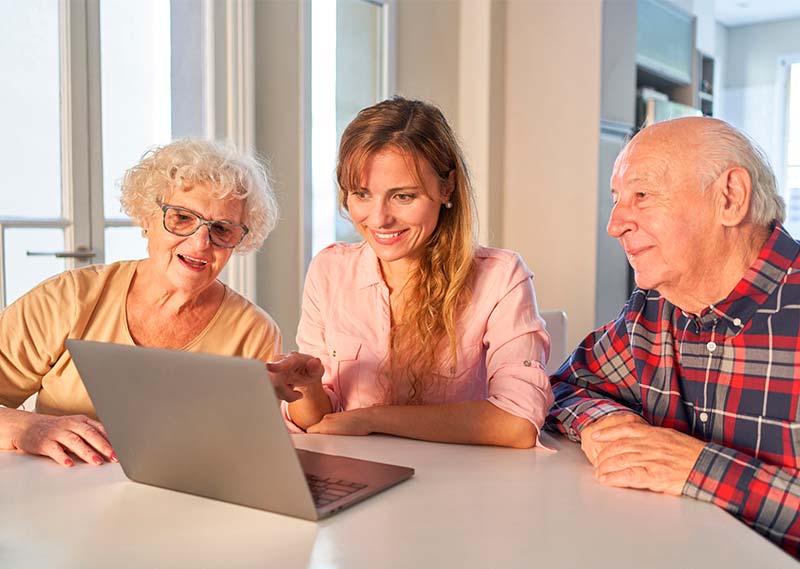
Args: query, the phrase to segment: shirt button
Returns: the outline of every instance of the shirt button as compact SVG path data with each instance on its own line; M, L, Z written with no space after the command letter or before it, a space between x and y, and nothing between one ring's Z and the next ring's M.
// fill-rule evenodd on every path
M736 326L741 326L741 320L738 318L734 318L733 323Z
M530 367L531 365L531 361L529 360L525 360L524 359L523 364L526 367Z
M709 417L707 413L705 412L701 412L699 416L700 421L704 423L707 422Z
M332 353L332 357L336 357L336 350L333 350Z
M707 343L707 347L708 351L713 352L717 348L717 344L715 342L711 341Z

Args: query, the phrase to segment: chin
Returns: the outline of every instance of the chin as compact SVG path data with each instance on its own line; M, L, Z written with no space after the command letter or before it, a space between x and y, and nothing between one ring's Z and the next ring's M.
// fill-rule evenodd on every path
M191 292L205 287L209 283L213 281L208 274L184 274L180 275L176 275L176 278L171 279L174 285L182 289L186 292Z
M404 258L408 253L404 251L399 251L393 247L379 244L372 242L368 242L376 256L382 261L387 262L392 262Z
M636 272L634 274L634 280L636 287L642 290L657 290L659 285L661 281L652 277L651 275L643 274Z

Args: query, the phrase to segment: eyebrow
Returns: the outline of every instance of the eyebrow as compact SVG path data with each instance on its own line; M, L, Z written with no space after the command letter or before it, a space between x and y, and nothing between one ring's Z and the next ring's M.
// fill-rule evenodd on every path
M419 185L413 186L405 186L395 187L387 189L387 192L410 191L408 190L423 190L423 187ZM358 190L372 192L369 188L364 187L360 187Z
M175 205L169 204L161 204L164 206L177 209L193 214L201 219L201 220L209 222L221 222L238 225L243 225L243 223L227 219L223 219L207 218L201 213L186 207L182 206Z

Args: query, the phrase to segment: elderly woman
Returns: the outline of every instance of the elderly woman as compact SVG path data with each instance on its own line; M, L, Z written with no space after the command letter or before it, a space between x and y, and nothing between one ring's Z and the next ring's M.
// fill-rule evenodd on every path
M302 315L296 340L301 350L321 358L325 377L300 389L304 397L284 407L287 419L308 432L358 435L377 432L433 441L499 445L524 448L533 446L553 399L545 369L550 339L537 312L531 273L516 252L477 246L473 193L463 155L448 123L436 107L422 102L396 98L362 110L342 134L337 171L340 204L364 238L362 244L335 244L322 251L312 262L306 279Z
M148 258L72 270L45 281L0 313L0 405L0 447L48 456L64 466L73 466L73 456L93 465L116 459L64 343L69 338L249 357L269 362L280 349L280 332L269 315L217 280L233 252L244 253L258 248L277 222L277 208L264 167L226 144L197 140L181 140L148 152L139 163L127 172L122 183L122 209L139 225L148 242ZM279 395L288 400L300 396L291 390L290 375L271 375ZM15 409L35 392L38 396L35 413Z

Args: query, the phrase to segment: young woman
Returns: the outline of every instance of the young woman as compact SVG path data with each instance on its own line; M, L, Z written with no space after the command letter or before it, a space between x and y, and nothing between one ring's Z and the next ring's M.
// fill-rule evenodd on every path
M515 252L477 246L474 198L464 158L450 126L436 106L396 97L361 111L342 135L337 172L340 203L365 241L359 244L334 243L311 262L305 285L302 316L297 335L299 350L320 358L324 368L323 378L299 389L304 397L284 407L287 419L308 432L355 435L377 432L433 441L499 445L524 448L533 446L553 399L545 369L550 339L537 312L531 273Z

